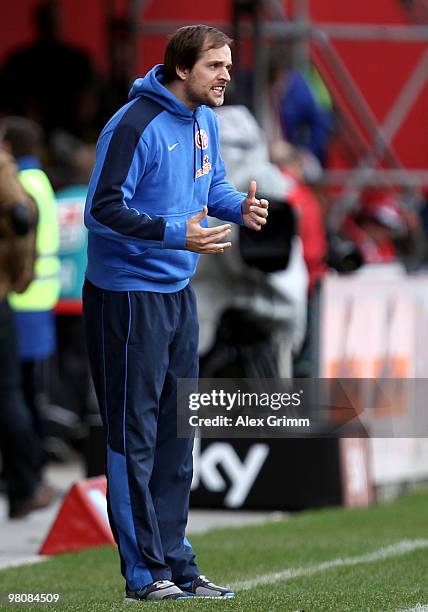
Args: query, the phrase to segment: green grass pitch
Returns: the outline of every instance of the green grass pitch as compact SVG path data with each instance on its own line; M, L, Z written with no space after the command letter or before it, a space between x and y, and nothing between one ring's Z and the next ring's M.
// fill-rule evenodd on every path
M250 527L216 530L203 535L195 535L190 539L198 555L199 567L211 580L235 586L237 593L236 599L227 601L191 600L176 602L123 604L123 581L119 573L118 555L114 548L103 548L59 556L38 564L0 571L1 610L68 610L78 612L129 610L129 605L167 610L265 612L325 611L352 612L419 609L423 610L428 603L428 491L423 489L386 504L381 504L368 509L311 511L293 515L289 519ZM32 604L11 605L7 600L7 593L61 593L61 600L57 605Z

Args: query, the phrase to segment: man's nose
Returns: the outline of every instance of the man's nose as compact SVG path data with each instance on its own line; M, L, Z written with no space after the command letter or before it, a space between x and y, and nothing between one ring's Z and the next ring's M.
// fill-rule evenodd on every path
M228 82L231 80L231 76L230 76L229 72L226 67L223 67L220 74L220 78Z

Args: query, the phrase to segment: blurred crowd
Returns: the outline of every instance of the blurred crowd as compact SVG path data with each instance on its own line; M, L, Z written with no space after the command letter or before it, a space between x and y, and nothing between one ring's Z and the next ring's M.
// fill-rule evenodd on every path
M19 518L52 502L55 493L43 478L43 467L48 460L67 461L74 452L85 452L85 441L96 412L81 328L80 294L85 268L86 234L81 217L93 162L96 138L105 121L126 98L128 86L134 75L129 74L128 23L119 20L111 24L112 58L110 79L99 76L87 54L61 40L59 5L51 0L38 5L34 14L35 42L12 53L0 68L0 444L3 480L11 518ZM330 192L323 181L330 148L339 128L332 99L315 68L298 71L282 48L271 54L265 115L261 126L246 106L234 103L232 90L224 107L216 110L220 122L222 154L230 181L239 191L246 191L249 180L257 180L257 194L271 201L269 223L257 236L235 226L232 248L216 259L204 255L194 281L199 303L201 377L317 377L319 301L323 278L328 273L352 274L374 264L392 265L410 273L424 268L427 262L428 194L409 194L384 184L366 185L344 198Z

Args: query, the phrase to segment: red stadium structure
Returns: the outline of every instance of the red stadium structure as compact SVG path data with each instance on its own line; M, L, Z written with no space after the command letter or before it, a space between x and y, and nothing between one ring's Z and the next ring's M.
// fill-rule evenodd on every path
M184 0L93 0L89 3L82 0L61 3L64 16L64 38L89 52L99 69L105 73L109 72L109 23L116 18L127 18L130 28L127 42L132 48L133 74L141 74L161 59L166 36L180 25L203 22L219 26L238 36L238 51L253 48L250 54L256 82L254 111L258 112L257 103L265 77L266 49L274 39L289 37L296 43L298 61L303 62L311 58L329 88L340 117L342 129L332 148L326 181L341 187L346 191L374 178L369 168L377 169L376 176L393 186L413 189L428 186L428 148L426 111L428 107L428 1L421 0L361 0L357 3L348 3L341 0L293 0L281 2L277 0L220 0L202 5ZM6 6L2 15L0 62L14 48L31 40L31 10L39 0L21 0Z

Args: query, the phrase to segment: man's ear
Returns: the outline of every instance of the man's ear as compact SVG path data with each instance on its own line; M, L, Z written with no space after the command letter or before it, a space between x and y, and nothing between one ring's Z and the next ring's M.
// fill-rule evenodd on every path
M184 69L178 66L176 66L176 73L178 77L180 80L185 81L188 77L189 72L190 72L188 68Z

